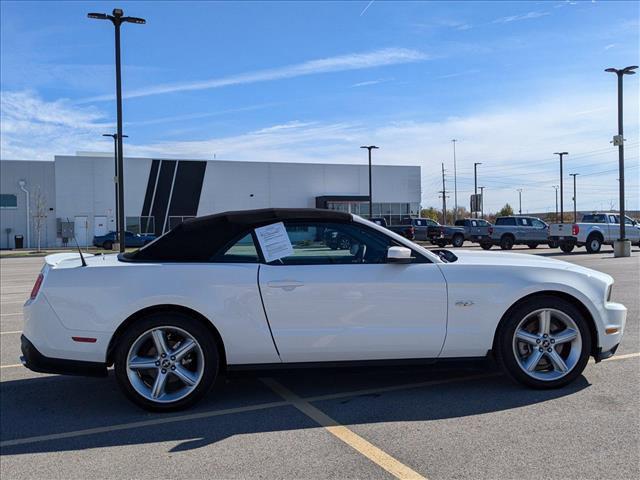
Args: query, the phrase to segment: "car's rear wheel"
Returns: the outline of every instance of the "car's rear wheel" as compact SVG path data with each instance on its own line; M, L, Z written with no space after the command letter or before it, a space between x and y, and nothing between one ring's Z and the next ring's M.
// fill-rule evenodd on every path
M501 249L506 250L511 250L514 244L514 238L510 235L506 235L502 237L500 241L500 245Z
M464 243L464 236L460 234L455 234L452 240L452 245L457 248L462 247Z
M554 240L550 240L548 243L549 248L557 248L558 246L558 241Z
M112 250L113 248L113 242L109 241L105 241L103 244L103 248L107 250Z
M587 321L579 310L571 303L562 299L550 296L541 296L530 299L512 311L502 325L498 334L496 347L498 359L506 373L515 380L527 386L540 389L561 387L571 382L581 374L587 363L591 349L591 339Z
M447 243L446 241L437 241L436 244L441 248L442 248L446 247Z
M342 250L349 250L351 247L351 241L348 237L343 237L339 239L338 244L338 248Z
M141 407L153 411L173 411L185 408L200 400L209 390L213 384L218 373L219 357L215 341L210 332L198 321L184 314L176 312L151 314L135 322L125 331L117 346L115 357L115 375L120 387L128 398Z
M572 252L575 246L574 244L568 243L561 243L560 246L561 251L565 252L563 253L568 253Z
M529 243L528 246L530 249L535 249L537 248L539 244L537 243Z
M489 250L491 249L493 245L490 243L481 243L480 245L483 250Z
M600 251L602 244L602 238L597 234L593 234L587 239L586 246L586 250L590 253L597 253Z

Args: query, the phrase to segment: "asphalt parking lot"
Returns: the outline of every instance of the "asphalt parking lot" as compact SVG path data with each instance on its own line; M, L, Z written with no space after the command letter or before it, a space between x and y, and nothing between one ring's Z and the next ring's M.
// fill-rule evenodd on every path
M119 393L113 377L102 379L35 374L19 365L19 339L22 326L21 308L43 263L41 258L0 259L1 290L0 345L0 473L3 479L42 478L413 478L445 479L640 478L640 250L634 247L633 258L614 259L608 246L600 254L588 255L581 249L569 255L546 248L513 250L526 254L547 255L605 272L616 278L612 300L624 303L629 310L625 336L616 356L597 365L590 363L581 378L565 389L533 392L510 382L489 365L363 369L282 373L265 378L244 376L227 379L193 410L169 415L147 413L133 406Z

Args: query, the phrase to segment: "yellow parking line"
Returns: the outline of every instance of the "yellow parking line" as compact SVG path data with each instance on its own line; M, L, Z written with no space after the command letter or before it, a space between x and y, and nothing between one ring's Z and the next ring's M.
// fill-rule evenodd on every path
M20 364L12 364L8 365L4 365L0 366L0 369L11 368L21 367L24 365Z
M11 334L18 334L23 332L21 331L2 331L1 330L0 335Z
M364 456L366 457L399 479L419 479L426 480L426 478L413 470L355 433L355 432L340 424L320 410L286 388L272 378L262 378L261 381L284 399L290 403L299 410L324 428L330 433Z
M604 361L609 362L607 361L621 360L630 358L639 357L640 353L628 353L630 354L615 355L608 359L602 361Z
M21 316L22 314L22 312L18 312L20 313L10 313L8 314L4 313L0 314L0 317L11 316Z

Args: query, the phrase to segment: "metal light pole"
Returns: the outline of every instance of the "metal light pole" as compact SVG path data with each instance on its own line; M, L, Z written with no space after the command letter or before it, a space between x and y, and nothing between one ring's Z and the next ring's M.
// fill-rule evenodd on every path
M457 221L457 210L458 206L457 199L457 177L456 154L456 144L457 140L452 138L453 150L454 175L454 223L456 219Z
M619 154L619 174L620 230L620 235L619 242L626 242L625 226L624 169L624 148L623 125L623 76L635 74L634 70L639 66L629 66L622 69L608 68L604 71L609 72L616 73L617 77L618 105L618 135L614 137L613 142L614 146L618 146ZM625 247L621 247L625 252L617 252L614 244L614 256L630 256L630 244L627 252ZM622 253L619 255L616 253Z
M477 166L483 164L480 162L474 162L474 193L476 196L476 203L477 201L477 188L478 190L477 183ZM477 206L476 204L475 218L478 218Z
M560 223L564 223L563 198L563 156L568 154L568 152L555 152L554 155L559 155L560 163L560 181L559 185L560 189Z
M487 187L483 186L478 186L479 190L480 188L481 210L481 218L484 219L484 189Z
M573 197L574 223L578 222L577 221L577 201L576 194L577 196L576 189L576 177L580 174L578 173L570 173L569 175L573 177Z
M117 180L118 188L117 192L118 218L118 237L123 239L125 230L124 207L124 175L123 160L122 107L121 66L120 26L124 23L146 24L145 19L134 17L125 17L122 9L114 9L111 15L100 13L89 13L87 18L106 20L111 21L114 26L115 34L115 56L116 78L117 127L117 152ZM122 254L125 250L124 242L120 242L120 251Z
M519 215L522 215L522 193L523 189L517 189L517 190L519 194Z
M117 140L118 136L117 134L103 134L102 137L109 137L113 138L114 142L114 171L115 199L115 217L117 222L119 218L119 214L118 189L118 144ZM114 243L119 243L119 232L116 231L116 242ZM128 138L127 134L122 136L125 138ZM115 230L118 230L117 226Z
M372 153L371 153L373 149L378 149L380 148L374 145L368 146L361 146L360 148L368 150L368 161L369 183L369 218L373 218L372 197Z
M555 222L558 223L558 190L559 186L555 185L551 186L555 189Z

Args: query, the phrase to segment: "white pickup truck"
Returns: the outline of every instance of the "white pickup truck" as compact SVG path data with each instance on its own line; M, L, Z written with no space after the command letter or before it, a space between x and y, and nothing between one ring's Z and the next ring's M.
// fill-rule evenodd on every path
M620 215L616 213L593 213L584 215L581 222L577 223L551 224L549 228L549 241L558 245L563 252L569 253L577 246L585 246L589 253L598 253L603 244L612 245L614 241L619 238ZM640 244L640 224L625 215L625 237L635 245Z

